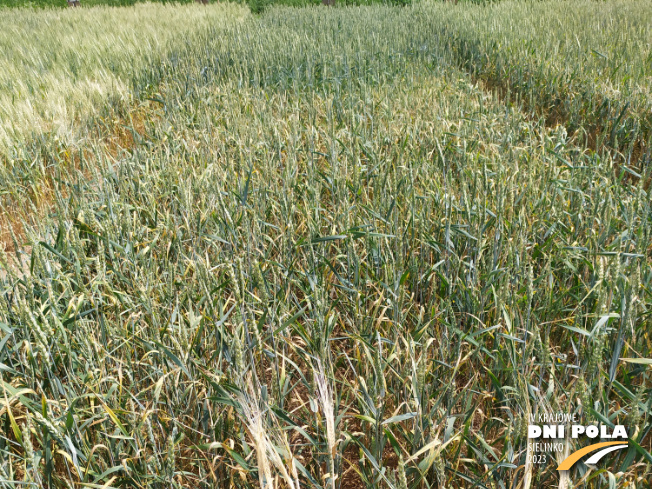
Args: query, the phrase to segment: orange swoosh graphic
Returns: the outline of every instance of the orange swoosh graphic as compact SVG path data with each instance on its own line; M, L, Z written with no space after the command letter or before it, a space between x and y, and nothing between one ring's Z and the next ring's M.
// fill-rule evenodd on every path
M626 441L621 441L619 442L606 442L590 445L579 450L573 453L564 460L557 468L558 471L568 470L581 458L585 455L589 453L604 447L616 445L623 445L627 443Z

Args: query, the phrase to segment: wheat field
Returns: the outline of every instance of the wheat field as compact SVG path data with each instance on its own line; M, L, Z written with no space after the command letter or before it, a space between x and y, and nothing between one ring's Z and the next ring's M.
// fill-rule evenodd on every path
M235 4L37 11L6 10L0 20L15 32L0 34L0 66L0 118L3 127L0 277L0 487L267 488L649 488L651 478L652 265L649 131L649 5L637 0L547 1L485 5L420 2L407 6L268 8L258 16ZM628 447L593 467L580 462L569 472L556 472L557 464L584 441L565 439L563 452L545 452L546 464L537 463L527 431L530 416L573 413L585 424L626 425ZM75 35L95 38L78 51L66 51L71 33L63 25L75 25ZM620 93L597 116L608 86ZM621 67L609 70L589 50L598 51ZM606 28L580 27L588 14Z
M50 137L56 137L68 144L78 143L80 135L76 130L80 123L101 112L105 104L133 103L133 79L139 76L146 67L159 63L171 44L194 31L241 21L249 12L235 4L204 6L180 6L157 4L139 4L127 9L96 7L88 9L48 10L36 12L30 9L2 9L0 20L0 148L5 150L17 141L23 141L46 133Z

